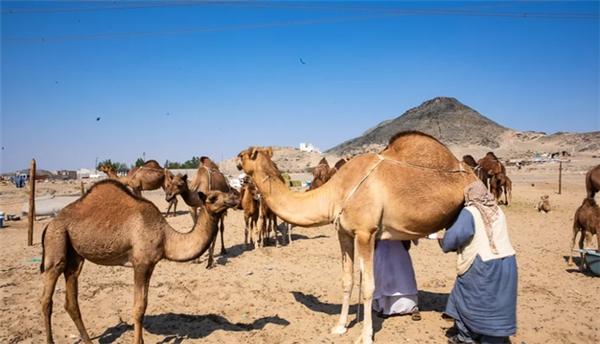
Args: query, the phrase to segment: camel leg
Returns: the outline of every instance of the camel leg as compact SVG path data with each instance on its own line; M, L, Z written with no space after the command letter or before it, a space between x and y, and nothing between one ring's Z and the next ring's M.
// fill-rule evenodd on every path
M51 227L47 227L42 243L43 253L41 268L42 270L42 277L44 285L42 295L40 300L42 313L44 319L44 323L47 339L47 343L54 343L52 334L51 315L52 317L53 303L52 298L54 293L57 280L65 269L66 263L66 244L67 242L66 233L53 233Z
M264 230L265 222L263 217L261 214L258 219L256 226L255 224L255 229L257 238L256 242L258 247L264 247L265 244L264 239Z
M275 247L279 247L278 238L278 229L277 220L276 216L274 216L271 221L272 221L271 224L274 236L275 243Z
M342 230L338 230L338 238L340 245L342 256L342 266L343 274L342 278L343 294L342 307L339 320L337 325L331 329L331 334L342 334L346 332L346 328L348 321L349 305L353 287L354 248L354 242L352 237Z
M222 215L220 219L220 229L221 247L221 255L225 255L227 252L224 245L224 236L223 238L224 230L224 215Z
M92 343L86 330L81 317L80 309L78 303L78 277L83 266L84 260L83 258L74 252L69 252L69 258L64 273L66 284L66 295L65 308L78 329L81 339L85 343Z
M580 250L583 250L584 246L584 243L586 235L587 235L585 229L582 228L581 231L578 245ZM580 262L581 260L580 266L580 270L584 270L586 266L584 258L584 253L580 252Z
M359 267L362 274L362 288L364 312L364 317L362 333L361 337L358 338L356 342L366 344L371 344L373 340L372 317L372 299L375 288L373 268L374 260L374 249L375 235L367 232L359 232L356 236L356 240L359 264Z
M46 331L47 343L54 343L52 333L51 317L52 313L53 304L52 297L54 293L57 280L62 272L64 268L64 264L58 266L56 265L46 269L43 273L44 286L42 295L41 299L41 303L42 313L44 317L44 323Z
M287 235L288 245L291 245L292 241L291 234L291 232L293 225L289 223L286 223L286 227Z
M216 235L215 235L209 249L209 254L206 269L210 269L214 267L214 249L217 239Z
M148 292L149 284L153 269L153 266L134 266L134 302L133 311L134 333L134 338L133 343L138 344L143 344L143 331L142 322L147 306Z
M244 229L244 247L246 251L248 247L249 226L249 217L245 216L244 217L245 226Z

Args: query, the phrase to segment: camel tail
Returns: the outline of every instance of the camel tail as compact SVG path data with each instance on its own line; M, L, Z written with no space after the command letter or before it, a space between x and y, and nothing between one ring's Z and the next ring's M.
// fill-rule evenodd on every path
M41 240L42 250L42 254L40 266L40 273L43 273L44 271L44 265L45 259L44 261L45 253L45 249L44 242L46 231L48 227L49 224L47 224L44 228L42 234Z

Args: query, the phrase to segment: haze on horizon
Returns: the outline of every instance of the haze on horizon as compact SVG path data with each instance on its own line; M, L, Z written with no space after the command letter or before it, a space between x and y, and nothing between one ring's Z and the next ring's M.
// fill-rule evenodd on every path
M0 173L25 168L34 156L42 169L92 167L96 158L131 163L139 157L183 162L194 156L208 155L217 161L231 157L251 145L297 146L299 142L310 142L324 150L349 139L436 96L452 96L501 125L518 130L587 132L600 130L599 2L480 2L242 3L179 2L1 2L1 142Z

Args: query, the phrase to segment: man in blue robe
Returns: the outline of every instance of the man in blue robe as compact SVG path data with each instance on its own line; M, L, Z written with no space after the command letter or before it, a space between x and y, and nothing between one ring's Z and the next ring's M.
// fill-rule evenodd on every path
M508 343L508 337L516 333L517 267L515 253L509 239L504 213L497 205L494 197L490 194L482 183L478 181L465 188L465 206L452 226L446 230L440 244L444 252L457 251L457 277L455 285L449 297L445 313L454 319L457 334L449 339L449 343L478 343L485 344Z

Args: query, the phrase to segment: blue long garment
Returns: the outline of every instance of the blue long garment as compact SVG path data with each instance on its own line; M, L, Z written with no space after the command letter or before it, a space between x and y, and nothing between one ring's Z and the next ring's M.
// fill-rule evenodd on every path
M517 266L515 256L490 260L484 263L478 255L471 266L463 275L457 276L455 285L449 297L445 313L455 319L464 323L470 331L482 335L502 337L514 335L516 331ZM442 248L445 253L455 251L467 245L473 237L475 229L474 218L468 210L463 209L455 222L446 232L442 241Z

